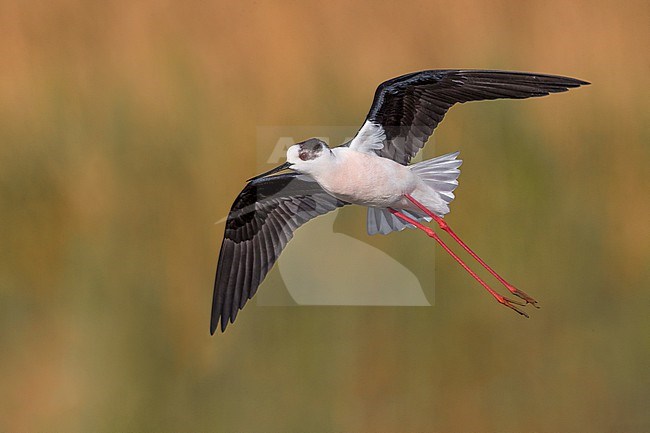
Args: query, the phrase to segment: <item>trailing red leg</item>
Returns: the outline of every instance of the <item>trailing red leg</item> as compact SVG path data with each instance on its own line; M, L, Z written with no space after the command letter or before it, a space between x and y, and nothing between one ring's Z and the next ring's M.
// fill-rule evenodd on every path
M422 204L406 193L406 198L429 216L446 232L464 249L489 272L511 292L511 293L538 308L537 301L505 280L479 257L469 246L462 241L443 219L428 209Z
M461 258L452 251L432 229L394 209L389 208L389 210L392 214L406 222L411 224L423 231L430 237L436 240L443 248L450 255L477 281L500 303L514 310L525 317L530 317L526 313L516 307L516 305L525 306L526 302L517 301L507 298L499 294L495 291L486 283L473 271L469 267Z

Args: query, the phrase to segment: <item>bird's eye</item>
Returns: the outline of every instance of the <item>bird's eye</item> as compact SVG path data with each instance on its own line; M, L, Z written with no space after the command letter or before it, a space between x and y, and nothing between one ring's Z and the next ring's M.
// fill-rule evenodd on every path
M298 155L299 157L302 161L306 161L310 159L310 152L306 150L301 148Z
M317 158L321 153L324 146L320 143L315 143L307 143L300 146L298 154L299 158L304 161L313 160Z

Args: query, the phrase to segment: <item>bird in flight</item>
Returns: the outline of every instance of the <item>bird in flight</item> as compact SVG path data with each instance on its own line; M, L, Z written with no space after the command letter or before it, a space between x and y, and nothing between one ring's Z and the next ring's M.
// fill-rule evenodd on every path
M578 79L542 74L492 70L429 70L403 75L384 82L377 89L366 120L353 139L333 148L315 137L293 145L287 150L287 163L250 179L233 203L225 224L225 232L218 261L213 296L210 329L212 335L220 324L222 333L256 291L297 228L313 218L349 204L367 206L367 230L369 235L384 234L409 228L418 228L435 240L476 280L500 303L527 317L523 307L529 304L538 307L534 299L502 278L462 241L444 220L454 196L461 161L457 152L409 165L410 161L425 144L448 110L456 103L504 98L519 99L542 96L589 84ZM501 296L476 274L426 223L432 220L502 284L516 299Z

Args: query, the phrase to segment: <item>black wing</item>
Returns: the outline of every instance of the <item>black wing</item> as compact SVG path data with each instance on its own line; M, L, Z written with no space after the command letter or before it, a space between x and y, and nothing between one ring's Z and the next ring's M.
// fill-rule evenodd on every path
M326 193L316 182L294 173L262 178L249 182L234 202L226 221L225 232L218 261L213 298L210 331L213 335L220 321L222 333L229 322L233 323L239 310L243 308L248 299L252 298L262 281L277 259L296 229L309 220L347 204Z
M407 74L384 82L376 90L371 108L365 121L382 126L385 136L383 148L374 151L380 156L392 159L404 165L422 148L450 107L457 103L504 98L522 99L532 97L537 97L563 91L590 83L567 77L518 72L481 70L432 70Z

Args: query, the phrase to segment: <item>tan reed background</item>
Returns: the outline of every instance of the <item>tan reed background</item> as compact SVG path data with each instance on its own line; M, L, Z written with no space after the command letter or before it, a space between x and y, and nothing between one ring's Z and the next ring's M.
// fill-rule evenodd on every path
M649 177L650 151L650 7L646 1L475 1L435 2L90 1L0 1L0 409L0 431L447 432L648 431L650 390L650 224ZM563 74L591 81L593 86L539 100L479 103L452 109L424 157L460 149L465 163L449 223L496 268L539 299L543 307L528 321L495 304L456 264L418 232L401 233L379 240L399 258L422 267L437 253L437 264L424 281L437 286L434 308L277 307L248 306L225 335L208 336L208 319L213 277L223 225L218 223L247 178L257 172L256 155L268 145L255 141L258 125L353 125L361 123L378 82L413 70L452 67L513 69ZM364 211L347 208L342 215L345 227L359 238L364 237ZM358 256L360 272L373 273L373 264ZM327 281L331 274L307 268L315 280Z

